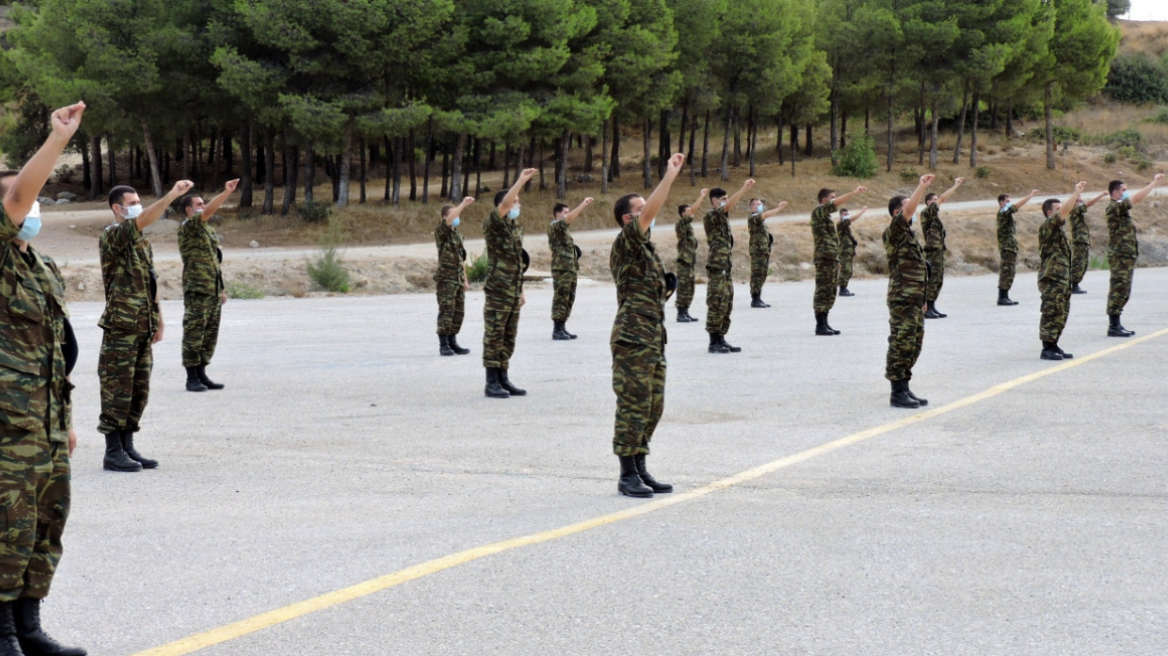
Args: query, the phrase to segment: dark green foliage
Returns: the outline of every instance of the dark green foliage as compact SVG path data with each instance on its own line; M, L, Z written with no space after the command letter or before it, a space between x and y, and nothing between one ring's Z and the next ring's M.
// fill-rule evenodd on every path
M1079 129L1066 126L1053 126L1052 133L1056 144L1081 142L1083 138L1083 133ZM1042 141L1046 139L1046 132L1045 128L1038 127L1031 130L1027 135L1031 140Z
M1112 61L1107 83L1104 92L1108 97L1120 102L1142 104L1168 104L1168 63L1142 53L1126 53L1118 56Z
M311 201L302 203L297 206L297 212L304 221L310 223L324 223L328 221L331 215L331 204L321 201Z
M867 179L875 177L878 169L878 163L874 139L869 136L860 136L850 140L846 147L836 152L838 164L832 168L832 175Z
M975 169L975 177L979 179L986 179L990 177L991 173L991 169L987 166L980 166Z
M346 293L350 291L351 285L350 274L342 265L339 249L343 239L341 227L335 222L330 225L328 232L321 238L321 246L319 255L307 264L307 271L314 284L323 291Z
M472 260L471 264L466 266L467 279L471 283L483 283L486 279L487 273L489 266L489 261L486 252L484 252Z

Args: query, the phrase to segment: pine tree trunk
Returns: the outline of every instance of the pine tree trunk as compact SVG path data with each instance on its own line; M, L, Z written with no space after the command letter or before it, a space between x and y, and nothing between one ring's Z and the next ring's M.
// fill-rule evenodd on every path
M1053 133L1052 116L1052 106L1053 82L1048 82L1044 89L1045 140L1046 142L1046 166L1048 170L1056 170L1056 164Z
M1005 135L1007 140L1012 139L1014 134L1013 119L1013 113L1012 100L1007 102L1005 125Z
M132 175L132 180L141 179L142 177L142 149L139 147L134 147L134 167Z
M310 147L306 149L305 165L304 194L304 199L306 203L314 202L315 172L316 165L315 162L315 150Z
M953 160L953 164L960 164L968 105L968 87L966 87L963 94L961 109L959 116L958 131Z
M848 127L848 113L841 110L841 115L840 120L841 124L840 141L840 150L847 148Z
M263 203L261 209L261 215L271 215L274 210L275 164L274 130L268 127L264 132L264 181L265 187Z
M797 169L798 139L798 129L794 121L791 125L791 168L792 178L796 177Z
M613 137L611 159L609 169L609 182L620 178L620 138L619 119L615 112L612 119L612 124L613 128L612 133Z
M584 139L584 159L583 174L589 174L593 172L594 146L594 137L590 135L586 135Z
M111 189L118 185L116 162L116 153L112 145L112 135L107 135L106 141L107 147L107 153L109 185Z
M492 141L490 145L489 162L488 160L487 169L492 171L496 170L497 164L497 157L496 150L497 146L496 142Z
M756 113L753 107L751 107L749 119L750 123L748 131L748 151L750 175L752 178L756 176L756 159L757 133L758 123Z
M401 137L394 137L393 142L392 167L391 182L392 187L391 190L390 200L394 207L400 207L401 195L402 168L404 152L404 143L405 139Z
M701 174L704 179L708 176L708 163L709 139L711 116L711 110L708 109L705 114L703 137L703 148L701 162Z
M539 164L538 168L539 172L539 188L541 191L546 190L545 171L545 161L544 152L545 146L544 139L541 137L538 144L539 152ZM556 160L555 177L558 181L559 176L560 158L561 149L558 142L556 142L555 151L554 155Z
M670 110L665 109L660 112L659 139L658 174L658 179L663 179L670 155L671 135L668 128L669 123Z
M95 200L95 188L92 183L92 177L89 138L82 133L78 133L78 142L85 145L79 148L82 159L82 170L83 176L82 185L86 192L86 196L87 200Z
M472 167L464 164L460 166L463 173L463 178L460 193L460 198L455 201L461 203L461 198L469 195L471 169ZM468 137L469 145L465 146L465 149L468 154L473 152L478 138Z
M537 145L536 137L532 136L529 141L527 149L527 161L526 168L535 168L535 162L538 145L540 162L539 167L542 169L544 165L542 148L544 147L542 137ZM530 179L524 186L523 193L529 193L532 188L532 182ZM521 171L517 169L516 175L517 180Z
M894 164L895 152L894 111L894 97L890 94L887 98L887 109L888 113L887 124L887 172L892 172Z
M296 181L293 172L298 170L298 166L291 164L293 158L292 153L293 148L291 144L292 139L287 128L284 130L283 169L283 177L284 195L280 212L280 216L286 216L289 212L295 196Z
M218 190L220 185L220 178L223 160L223 153L222 142L223 138L221 128L216 128L214 132L215 135L213 143L219 145L215 149L213 165L212 188Z
M256 155L255 160L255 180L257 184L266 181L266 152L264 142L266 131L261 130L259 136L255 135L255 129L253 125L253 140L255 144Z
M805 140L804 155L809 158L813 156L813 127L809 122L805 127Z
M870 107L865 107L865 136L870 136L871 134L870 124L871 112Z
M682 114L679 129L679 139L677 152L684 152L687 156L687 161L692 164L692 148L686 149L686 129L689 124L689 102L686 98L682 103ZM692 135L690 141L692 145Z
M652 124L652 119L647 117L644 121L643 132L643 182L645 190L651 188L653 175L652 174L651 140Z
M732 132L733 138L732 165L736 168L741 166L741 159L742 155L741 144L741 133L737 107L736 106L731 109L731 119L728 125Z
M449 198L456 202L460 201L462 197L462 179L461 181L463 151L465 147L466 135L460 132L456 138L452 164L450 191Z
M511 160L511 146L509 145L505 145L503 162L503 170L504 176L502 185L502 189L510 189L510 180L511 168L510 164Z
M978 92L975 92L972 99L973 109L971 130L970 157L970 167L977 167L978 126L980 103L980 96Z
M785 164L785 155L783 149L783 143L784 119L782 111L781 109L776 118L776 135L776 149L779 165L781 166Z
M410 130L408 138L407 147L409 154L408 160L410 183L409 201L417 201L416 146L416 130Z
M392 188L395 170L394 167L394 153L398 147L396 139L392 140L387 136L383 135L382 139L386 149L387 164L384 182L383 196L382 203L391 203L393 196Z
M720 179L723 181L729 181L729 167L732 130L733 120L732 121L733 113L731 108L727 105L726 110L726 117L725 121L723 143L720 165Z
M431 166L434 158L433 120L431 117L428 122L425 146L425 158L423 168L422 193L421 203L428 203L429 197L429 186Z
M163 194L157 152L155 148L149 126L144 116L141 119L145 145L148 150L152 184L155 198L162 198Z
M227 180L234 179L234 153L233 142L234 136L232 132L228 130L223 130L223 160L226 166L224 174Z
M189 129L183 133L183 150L182 179L186 180L190 180L192 176L191 158L190 154L193 148L191 134L194 129Z
M935 100L931 110L932 116L930 134L930 142L929 165L930 170L935 170L938 162L938 129L939 117L937 113L936 103Z
M253 204L254 185L253 166L253 150L251 121L249 117L243 124L240 135L241 175L240 188L241 192L239 208L251 208Z
M601 128L602 140L601 167L601 194L608 194L609 176L609 141L608 120L603 120Z
M558 163L559 175L557 180L556 199L562 199L566 198L567 185L568 181L568 163L567 154L570 137L570 132L566 129L562 132L560 149L562 161Z
M103 184L101 137L92 137L90 140L90 146L91 184L89 196L89 200L96 200L103 191Z
M689 143L689 147L686 152L689 161L691 186L696 186L696 169L697 159L694 153L696 145L697 121L696 112L690 120Z
M838 160L837 153L840 148L839 139L839 114L840 110L838 98L838 92L834 81L830 96L830 113L831 117L830 128L830 145L831 153L830 158L833 166L838 165ZM833 78L838 77L838 73L833 73Z
M367 204L367 160L366 155L367 147L365 138L361 138L359 142L359 204Z
M447 198L449 166L449 153L444 143L441 147L442 151L440 198L444 199Z
M481 195L482 186L481 184L482 162L482 157L481 148L482 140L476 138L474 152L475 184L475 190L474 195L476 198Z

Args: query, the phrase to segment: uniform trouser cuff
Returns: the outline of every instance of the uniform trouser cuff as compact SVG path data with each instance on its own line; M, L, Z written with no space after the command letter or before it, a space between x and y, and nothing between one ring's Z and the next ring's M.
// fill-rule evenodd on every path
M618 444L614 443L613 448L614 454L621 457L641 455L648 455L650 451L647 444L637 447L630 446L623 444Z

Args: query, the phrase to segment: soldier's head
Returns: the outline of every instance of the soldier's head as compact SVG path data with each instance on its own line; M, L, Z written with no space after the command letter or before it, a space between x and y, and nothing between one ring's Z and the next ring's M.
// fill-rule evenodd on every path
M840 220L848 220L850 217L850 211L846 208L840 208L839 211Z
M628 222L638 218L646 201L641 195L633 193L622 196L615 202L613 210L615 219L618 226L623 228Z
M938 194L930 192L926 195L925 200L926 205L929 206L935 205L938 199Z
M1045 201L1042 206L1042 210L1044 217L1048 218L1061 210L1061 200L1054 198L1052 198Z
M507 194L509 190L500 190L495 194L494 201L494 205L496 208L500 206ZM517 196L510 211L515 213L518 217L518 211L521 207L520 199Z
M117 220L138 218L143 209L139 195L133 187L121 185L111 189L108 196L109 205Z
M451 204L447 204L442 206L440 213L441 218L445 221L451 218L450 215L452 211L457 207Z
M721 208L725 206L728 194L726 190L720 187L714 187L709 194L709 198L711 203L714 208Z
M750 212L753 213L760 211L760 207L763 203L762 199L758 198L751 198L749 201Z
M26 215L20 231L13 240L19 245L23 245L36 236L40 229L40 206L39 201L34 201L29 211ZM19 172L7 170L0 172L0 199L4 198Z
M832 189L824 188L818 192L817 199L820 205L826 204L834 201L836 197L836 191Z
M690 216L691 212L692 206L688 204L681 204L678 208L679 217L683 217Z
M894 217L901 212L907 199L904 195L898 195L891 198L889 202L888 208L890 216Z
M998 196L999 208L1003 208L1007 206L1010 202L1010 196L1007 194L1002 194Z
M562 203L556 203L553 207L553 215L555 219L562 219L566 217L568 213L569 209L569 205Z
M1112 200L1121 200L1127 191L1127 187L1124 181L1120 180L1114 180L1109 183L1109 193Z
M187 194L180 199L179 206L186 217L191 218L202 214L206 206L204 199L199 194Z

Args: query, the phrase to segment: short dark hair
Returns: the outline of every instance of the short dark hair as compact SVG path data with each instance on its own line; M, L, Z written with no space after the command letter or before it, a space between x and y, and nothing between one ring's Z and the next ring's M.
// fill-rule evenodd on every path
M1060 199L1052 198L1045 201L1042 206L1042 211L1044 216L1048 218L1050 217L1052 209L1056 204L1061 204Z
M126 194L132 193L137 194L136 189L130 186L120 185L110 189L108 196L108 201L111 208L116 204L121 204Z
M823 203L825 199L833 193L835 193L835 189L822 188L818 193L817 198L818 202Z
M443 205L440 211L440 215L443 220L445 220L449 212L457 206L449 204L445 204L447 205Z
M931 192L926 195L925 200L926 203L930 202L938 197L936 193Z
M1009 199L1009 195L1007 194L1000 194L998 197L998 202L1000 203L1005 201Z
M686 204L681 204L678 208L678 212L680 217L684 217L685 213L692 205Z
M618 198L613 207L614 217L618 226L623 227L622 217L630 212L632 199L640 197L640 194L630 193Z
M709 197L712 200L716 198L722 198L727 196L728 192L723 188L719 187L716 187L710 190Z
M497 208L502 202L506 196L509 190L500 190L495 194L494 201L494 206Z
M750 204L752 204L756 201L761 200L760 198L751 198L749 201Z
M895 217L897 213L902 210L906 197L902 195L898 195L891 198L889 202L888 208L890 216Z
M850 214L850 210L847 208L838 208L838 212L841 214L846 213Z
M557 214L564 210L569 209L569 205L562 203L555 203L553 207L553 215Z
M193 203L196 198L201 198L201 195L196 193L192 193L184 196L179 200L179 205L180 209L184 211L190 207Z
M1112 194L1125 184L1123 180L1114 180L1109 183L1109 194Z

